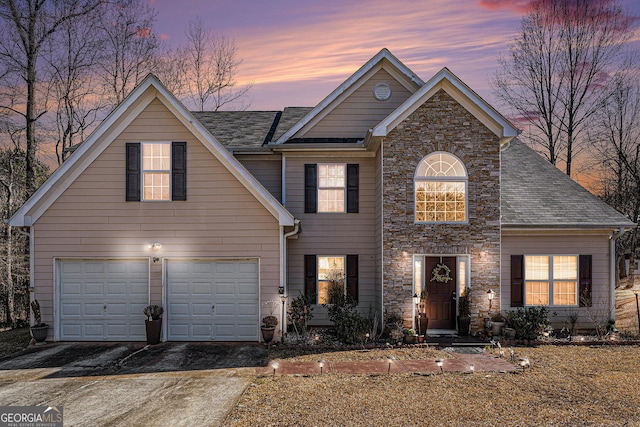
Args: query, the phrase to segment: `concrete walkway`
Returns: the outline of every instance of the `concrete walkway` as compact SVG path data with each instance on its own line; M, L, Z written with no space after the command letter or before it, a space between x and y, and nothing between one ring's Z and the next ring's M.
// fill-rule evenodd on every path
M326 362L322 370L323 374L335 373L350 374L414 373L437 373L441 371L434 360L408 360L388 359L386 360L354 361L338 361ZM472 364L476 372L485 371L505 372L519 369L515 364L506 359L500 358L486 354L466 354L451 352L452 358L443 359L442 371L447 372L470 372ZM320 367L318 362L278 361L276 375L309 375L320 374ZM274 368L272 364L271 366L257 368L258 375L266 375L273 374Z

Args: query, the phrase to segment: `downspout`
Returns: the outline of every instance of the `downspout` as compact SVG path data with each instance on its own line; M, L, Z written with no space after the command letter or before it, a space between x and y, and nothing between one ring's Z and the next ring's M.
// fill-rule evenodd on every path
M280 281L283 292L282 296L287 297L288 295L287 266L287 240L295 235L299 233L299 229L300 219L294 219L294 228L291 232L284 233L284 228L283 228L281 247L281 264ZM283 337L286 329L286 301L283 305L283 313L281 313L281 333Z
M621 236L625 233L625 228L621 227L618 231L614 231L610 238L610 297L609 318L615 321L615 288L616 276L615 278L616 270L616 260L615 241Z

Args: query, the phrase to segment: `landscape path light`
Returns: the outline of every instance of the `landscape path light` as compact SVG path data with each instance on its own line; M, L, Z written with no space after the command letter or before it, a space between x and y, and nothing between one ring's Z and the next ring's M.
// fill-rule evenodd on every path
M323 373L323 369L325 365L325 360L319 360L318 362L319 364L321 376Z
M640 289L636 289L633 291L635 295L637 312L638 324L638 334L640 334L640 310L639 299Z
M472 363L469 367L470 373L472 373L472 375L475 371L475 367Z
M441 373L444 374L443 367L443 359L436 359L436 364L440 369Z
M273 369L273 376L275 377L276 372L280 365L279 362L275 361L271 365Z
M388 362L388 373L389 375L390 371L392 363L395 359L396 358L392 355L388 355L390 356L387 356Z

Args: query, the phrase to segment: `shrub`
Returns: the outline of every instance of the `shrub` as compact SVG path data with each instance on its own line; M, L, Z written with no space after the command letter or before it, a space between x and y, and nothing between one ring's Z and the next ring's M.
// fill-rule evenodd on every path
M299 293L299 295L291 301L288 312L288 319L291 323L295 331L298 336L306 332L308 323L313 317L313 306L315 303L316 294L306 295Z
M327 309L329 320L333 322L337 338L345 344L353 344L361 342L370 328L369 320L360 314L357 310L357 302L350 297L336 292L330 299L332 303L322 305Z
M516 333L516 339L531 340L536 340L549 325L548 313L548 308L544 306L520 308L514 311L508 311L506 319L506 327L515 329Z

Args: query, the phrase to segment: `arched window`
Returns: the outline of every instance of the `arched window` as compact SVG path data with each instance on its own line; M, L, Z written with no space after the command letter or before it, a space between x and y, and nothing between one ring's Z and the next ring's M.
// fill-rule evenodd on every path
M415 184L415 222L467 222L467 189L468 179L466 169L458 158L449 153L443 152L436 152L425 157L417 166L414 178Z

